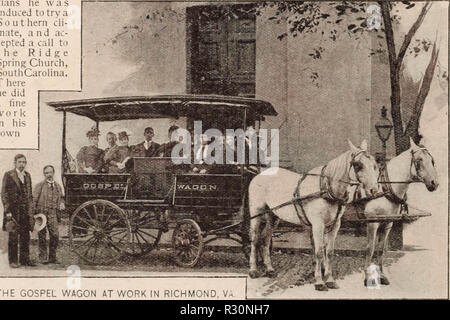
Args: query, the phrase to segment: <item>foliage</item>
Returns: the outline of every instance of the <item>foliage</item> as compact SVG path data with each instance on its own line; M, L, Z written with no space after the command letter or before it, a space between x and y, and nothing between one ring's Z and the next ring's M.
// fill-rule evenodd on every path
M380 1L378 9L367 10L375 3L350 1L332 2L325 4L318 2L296 1L292 2L266 2L259 6L263 8L274 8L274 13L269 19L279 23L283 22L287 24L287 31L277 37L282 40L289 35L296 37L300 34L316 33L320 32L324 40L335 42L341 34L346 34L351 38L358 41L365 32L376 32L376 38L386 42L370 49L369 55L382 55L388 57L391 82L391 113L394 125L394 132L397 154L409 147L409 135L417 142L421 139L418 131L421 112L433 78L437 77L440 82L448 82L448 73L440 67L436 68L439 51L436 47L436 43L426 38L422 39L414 38L431 6L429 2L424 4L418 17L406 34L397 51L395 28L401 21L400 9L409 10L415 7L417 4L409 1L395 2ZM403 61L407 54L414 58L432 50L430 60L421 82L411 82L404 74ZM309 55L313 60L321 59L324 53L323 44L313 49ZM381 16L382 24L375 28L369 28L370 17L375 13ZM404 112L410 114L407 121L402 114L401 108L405 106L411 109ZM311 71L314 75L313 79L316 83L319 76L318 72ZM401 95L402 88L411 95ZM434 69L438 69L437 75Z
M396 2L378 1L378 10L374 13L379 15L380 25L373 29L370 21L374 14L373 10L368 12L368 8L373 7L376 2L344 1L325 2L313 1L285 1L273 2L269 1L242 5L234 5L212 2L203 6L197 6L198 12L198 19L206 18L223 17L234 19L243 15L259 16L264 12L272 12L268 20L278 24L285 23L287 27L285 32L276 36L281 42L289 36L295 38L301 35L320 34L322 39L317 45L312 47L309 56L312 60L317 61L323 58L326 53L324 41L335 42L344 36L359 42L364 34L374 32L379 43L369 49L369 56L380 55L388 58L391 81L391 113L394 124L394 134L398 153L410 144L406 136L411 133L418 139L418 125L424 102L433 78L438 78L442 87L448 86L448 72L440 66L437 60L439 52L436 47L436 43L427 38L420 39L415 36L431 6L431 2L426 2L422 5L420 14L401 42L400 46L397 51L396 45L398 41L396 31L402 20L401 11L413 9L418 3L407 1ZM156 39L165 28L164 21L176 19L179 23L186 20L186 14L167 6L162 9L151 10L143 13L132 25L124 26L123 31L110 41L113 45L117 43L119 38L127 36L140 38L139 33L151 33ZM425 54L429 54L432 50L429 64L420 85L410 82L400 83L405 80L403 62L406 55L414 58ZM402 118L401 103L405 96L401 94L402 89L411 93L415 91L416 100L413 109L413 114L407 122ZM310 81L317 87L320 83L320 74L312 68L308 68L310 73ZM135 52L134 48L130 48L129 53ZM408 107L413 102L408 99ZM408 85L412 86L405 89Z

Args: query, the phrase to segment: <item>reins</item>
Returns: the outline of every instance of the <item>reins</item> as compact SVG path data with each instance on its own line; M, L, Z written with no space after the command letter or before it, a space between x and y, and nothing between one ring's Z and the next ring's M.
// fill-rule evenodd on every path
M332 190L331 187L332 178L324 174L327 167L327 164L321 168L321 174L311 173L303 174L297 183L292 200L280 204L270 209L270 211L274 211L288 205L293 205L300 222L307 226L311 226L311 223L307 217L302 203L306 200L310 200L319 198L323 198L330 201L338 203L338 215L342 208L346 203L346 201L337 197ZM303 196L300 196L301 183L309 176L319 177L319 191L314 193ZM350 169L353 168L356 172L354 165L356 157L363 153L367 152L363 150L361 150L353 155L350 164ZM351 185L358 185L361 183L357 180L355 181L344 181L339 178L339 182ZM326 233L331 231L337 220L336 218L330 225L326 226ZM265 213L262 213L251 218L255 218Z
M414 157L414 154L420 150L424 151L431 157L433 165L434 165L434 159L427 149L425 148L419 148L419 149L415 151L411 150L410 175L411 174L412 179L408 181L383 181L383 183L390 184L406 184L417 183L421 183L424 181L417 175L418 170L417 165L417 161ZM412 174L412 170L413 166L416 173L416 174ZM386 168L386 164L385 164L382 169L388 170Z
M386 164L385 164L381 170L380 169L379 183L381 183L383 191L385 191L383 193L377 196L377 198L380 197L386 197L386 198L394 203L400 204L402 205L406 204L406 199L407 201L406 193L403 198L401 198L395 193L389 180L389 177ZM409 182L402 182L405 183L409 184Z
M312 173L306 173L302 175L307 176L315 176L323 178L327 178L328 181L330 185L333 178L330 177L325 175L324 172L327 166L326 165L322 167L321 172L320 174ZM339 179L336 181L350 185L360 185L360 183L357 179L355 180L350 179L350 181ZM352 156L350 167L354 169L354 161L356 157L363 153L367 153L365 152L367 151L361 150L356 153L356 154Z
M334 180L330 177L326 176L322 174L306 173L302 175L309 176L314 176L319 177L326 178L331 181L332 180ZM348 181L339 179L336 181L350 185L358 185L360 184L357 180L353 181Z
M382 186L384 192L381 194L376 196L375 198L369 199L370 200L381 197L385 197L392 202L401 205L406 212L408 212L407 196L405 192L404 198L400 198L394 191L391 184L403 184L422 183L423 181L418 175L417 161L414 156L416 152L420 150L424 151L431 157L434 165L434 160L432 156L426 148L421 148L415 151L411 149L411 153L410 172L411 180L405 181L390 181L387 169L387 163L381 168L379 178L379 182ZM412 170L414 166L415 173L414 175Z

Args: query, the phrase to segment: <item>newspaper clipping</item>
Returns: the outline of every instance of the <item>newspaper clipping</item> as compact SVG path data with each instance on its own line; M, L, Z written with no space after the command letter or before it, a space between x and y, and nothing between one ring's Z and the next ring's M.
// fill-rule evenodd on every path
M270 299L449 299L448 151L448 1L235 1L166 1L0 0L0 158L1 192L0 215L0 300L225 300ZM264 314L268 305L197 309L189 304L177 311L181 315Z

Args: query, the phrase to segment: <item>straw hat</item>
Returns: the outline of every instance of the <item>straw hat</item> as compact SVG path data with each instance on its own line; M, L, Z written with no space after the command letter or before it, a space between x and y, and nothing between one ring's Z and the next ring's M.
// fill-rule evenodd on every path
M38 232L42 230L46 227L47 221L47 217L43 214L37 214L35 215L34 216L35 221L34 225L33 232Z
M131 135L127 133L129 132L123 131L122 131L118 133L118 138L119 140L125 138L125 137L129 137Z
M132 133L129 129L122 127L116 127L114 131L115 133L116 131L118 139L125 138L123 137L128 137L132 135Z
M5 230L8 232L15 232L17 229L17 225L16 221L12 218L9 218L7 222L5 224Z

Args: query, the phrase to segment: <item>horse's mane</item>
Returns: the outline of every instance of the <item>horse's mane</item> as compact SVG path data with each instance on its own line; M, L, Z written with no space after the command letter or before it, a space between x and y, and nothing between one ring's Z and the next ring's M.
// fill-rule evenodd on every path
M330 178L332 190L337 194L346 190L347 186L344 181L349 181L348 173L349 174L352 157L352 153L350 150L329 161L325 168L324 175Z

